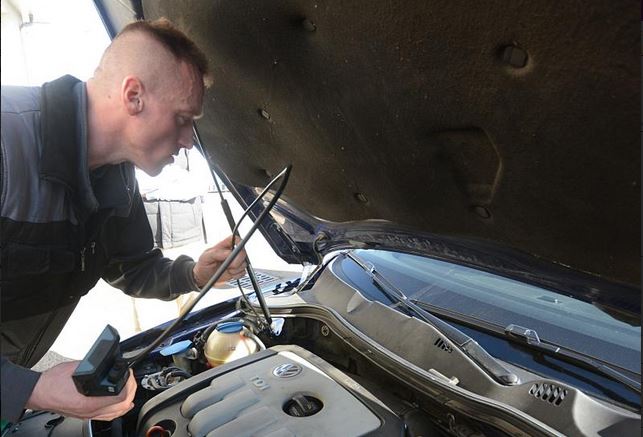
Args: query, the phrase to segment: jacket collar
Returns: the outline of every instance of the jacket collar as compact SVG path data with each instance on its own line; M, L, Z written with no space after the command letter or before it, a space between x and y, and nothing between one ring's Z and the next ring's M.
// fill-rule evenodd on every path
M76 196L78 189L78 176L77 165L79 157L78 150L78 123L77 98L72 88L81 81L72 76L67 75L43 85L41 96L41 135L43 143L42 156L40 162L40 173L44 178L64 184L68 190Z
M43 85L41 105L41 123L43 146L40 173L43 178L61 183L69 190L74 204L80 207L81 219L101 208L124 209L116 215L128 215L136 185L132 165L128 163L104 166L91 173L91 182L87 161L87 120L86 89L81 81L68 75Z

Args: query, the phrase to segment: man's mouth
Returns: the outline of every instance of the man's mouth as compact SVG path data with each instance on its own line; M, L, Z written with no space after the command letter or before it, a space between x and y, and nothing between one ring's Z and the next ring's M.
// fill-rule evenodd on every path
M178 157L178 155L180 151L180 149L177 149L172 155L168 156L168 160L170 164L171 163L175 162L175 157Z

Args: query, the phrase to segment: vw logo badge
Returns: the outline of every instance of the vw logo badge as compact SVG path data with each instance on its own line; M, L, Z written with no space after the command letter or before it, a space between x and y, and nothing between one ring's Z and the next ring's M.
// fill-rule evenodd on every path
M281 365L277 367L273 370L273 375L280 378L290 378L296 376L302 372L302 367L297 364L291 363L287 363Z

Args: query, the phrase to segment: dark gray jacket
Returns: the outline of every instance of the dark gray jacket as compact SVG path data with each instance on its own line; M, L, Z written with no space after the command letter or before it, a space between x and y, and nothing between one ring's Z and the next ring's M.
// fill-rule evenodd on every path
M194 260L183 256L174 261L163 257L159 249L153 249L153 239L131 164L109 165L90 172L87 163L86 85L69 75L41 87L2 87L1 115L2 131L1 135L0 266L2 372L1 379L1 418L16 422L40 374L29 370L47 351L61 330L81 296L93 288L99 277L134 297L150 297L168 300L197 288L192 275Z

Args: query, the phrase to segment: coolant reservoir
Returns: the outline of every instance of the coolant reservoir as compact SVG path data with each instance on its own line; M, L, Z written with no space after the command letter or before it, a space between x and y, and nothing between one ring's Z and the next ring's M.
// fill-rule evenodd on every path
M258 345L250 338L244 335L242 322L225 322L218 325L214 331L208 337L204 350L204 354L209 364L213 367L250 355L258 350Z

